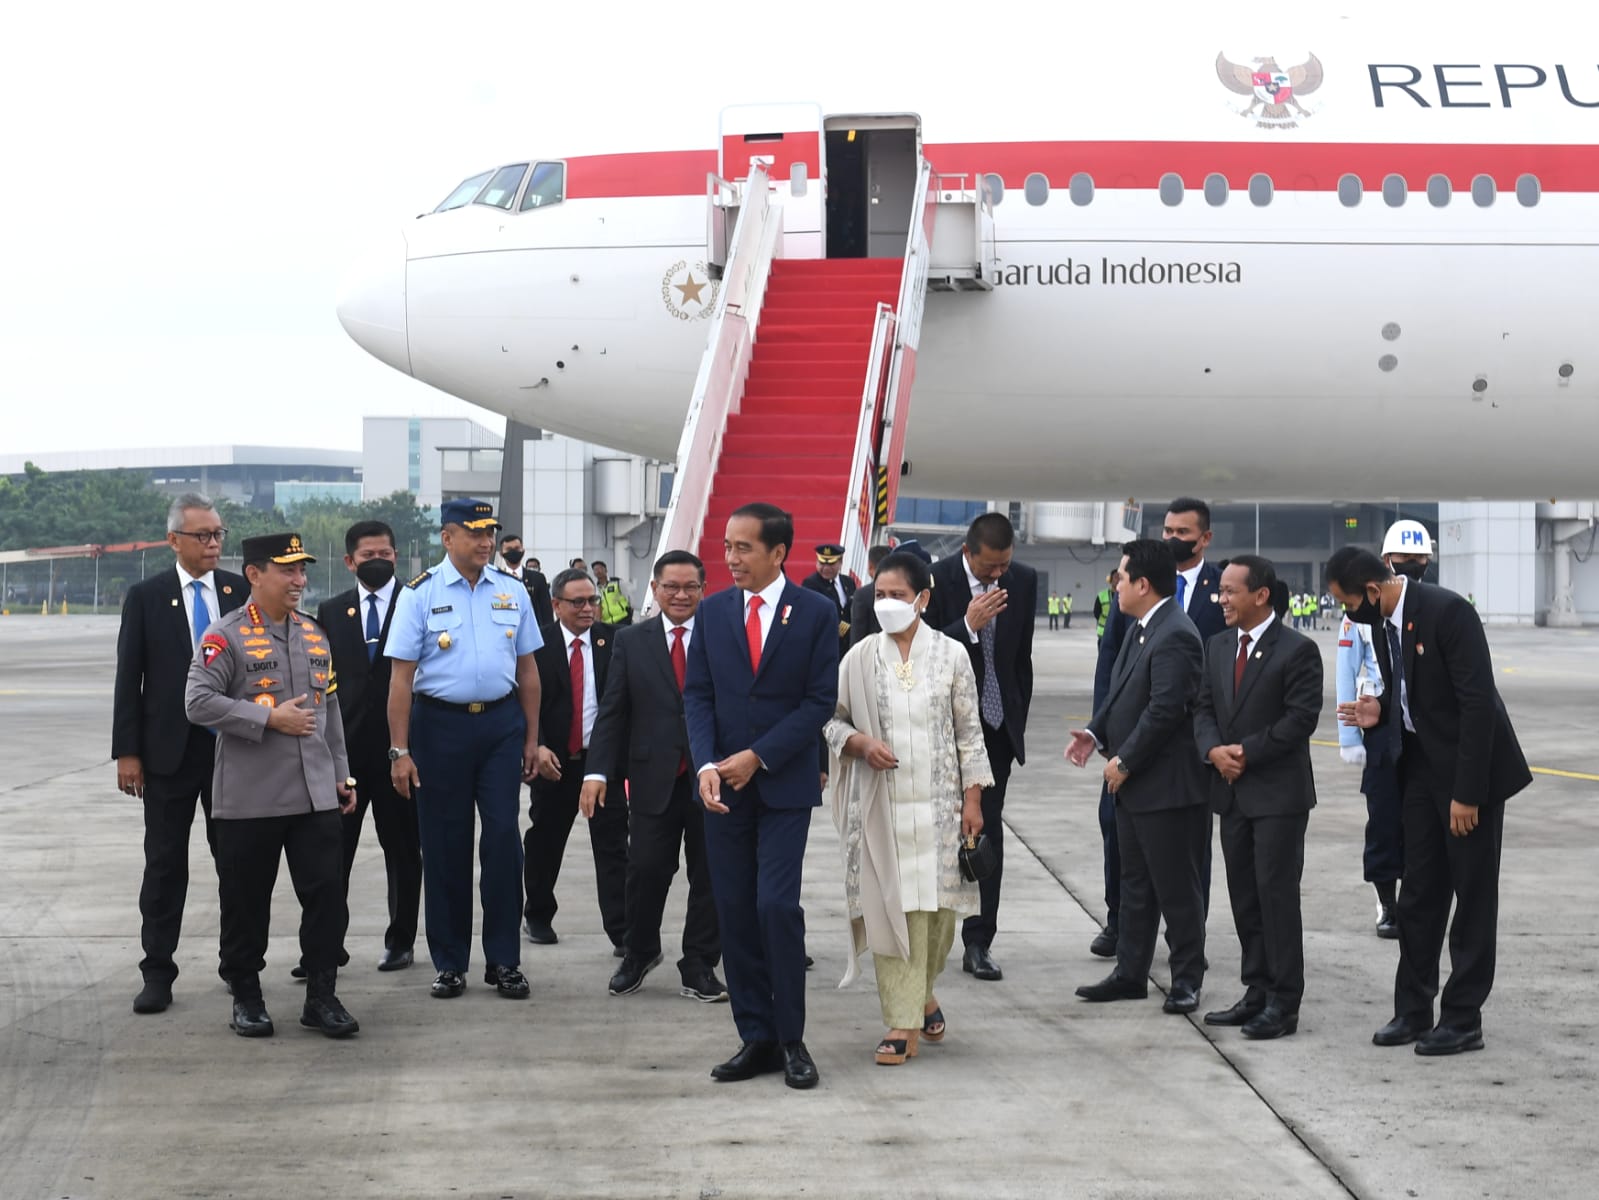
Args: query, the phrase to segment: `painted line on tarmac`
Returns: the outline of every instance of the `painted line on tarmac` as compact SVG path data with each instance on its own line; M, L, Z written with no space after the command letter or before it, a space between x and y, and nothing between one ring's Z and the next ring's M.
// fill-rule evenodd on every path
M1532 773L1589 782L1599 782L1599 774L1570 771L1532 766L1528 768ZM1339 748L1339 742L1317 739L1312 739L1313 745L1331 748Z

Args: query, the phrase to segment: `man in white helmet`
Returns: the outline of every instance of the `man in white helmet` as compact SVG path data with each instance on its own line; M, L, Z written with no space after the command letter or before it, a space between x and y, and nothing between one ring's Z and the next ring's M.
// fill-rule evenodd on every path
M1397 521L1390 526L1384 538L1381 554L1384 561L1396 573L1420 583L1432 560L1433 544L1427 530L1420 522L1407 519Z

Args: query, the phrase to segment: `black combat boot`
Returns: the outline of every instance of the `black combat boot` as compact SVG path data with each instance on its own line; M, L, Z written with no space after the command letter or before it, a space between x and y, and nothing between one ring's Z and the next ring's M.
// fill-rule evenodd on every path
M336 967L308 973L307 994L300 1022L303 1026L321 1031L328 1037L341 1038L355 1034L359 1028L358 1023L344 1007L335 995Z
M230 982L233 997L231 1027L239 1036L256 1038L273 1036L274 1025L264 1005L258 976L254 974L234 976Z

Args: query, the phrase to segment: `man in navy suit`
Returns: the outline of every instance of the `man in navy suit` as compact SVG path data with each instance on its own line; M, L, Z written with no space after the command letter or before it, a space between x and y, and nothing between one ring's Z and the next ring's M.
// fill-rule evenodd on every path
M711 1071L717 1081L737 1081L782 1069L789 1087L814 1088L819 1075L803 1043L805 970L804 916L800 901L802 865L812 810L822 802L816 761L821 729L835 710L838 682L838 618L835 604L786 580L782 569L795 539L792 516L771 504L753 503L738 508L728 519L723 552L735 585L703 600L688 653L684 699L693 762L698 763L698 793L707 811L705 838L731 1003L742 1044L736 1055Z

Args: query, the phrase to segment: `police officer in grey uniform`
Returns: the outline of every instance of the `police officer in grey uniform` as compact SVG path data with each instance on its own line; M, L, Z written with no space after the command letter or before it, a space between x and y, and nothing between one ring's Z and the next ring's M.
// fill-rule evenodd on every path
M422 849L427 943L437 975L430 990L435 998L452 999L465 991L473 922L473 810L482 824L479 846L486 982L506 998L526 999L530 987L519 969L523 887L523 843L519 832L520 782L531 779L537 766L540 683L534 652L543 644L522 579L490 565L499 524L489 503L461 497L440 506L445 561L408 583L399 593L385 648L392 664L388 709L391 779L401 797L415 796Z
M275 1030L264 1004L259 977L267 947L271 899L280 859L285 857L302 910L300 945L308 983L301 1024L338 1039L355 1033L359 1026L335 996L337 964L348 920L343 884L341 814L354 810L356 780L350 778L330 649L323 628L297 611L306 583L305 564L314 562L295 533L283 533L244 539L244 571L251 588L250 602L216 620L205 633L189 673L185 705L189 720L217 734L213 788L221 914L221 973L234 993L232 1028L242 1037L269 1037Z

